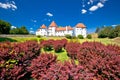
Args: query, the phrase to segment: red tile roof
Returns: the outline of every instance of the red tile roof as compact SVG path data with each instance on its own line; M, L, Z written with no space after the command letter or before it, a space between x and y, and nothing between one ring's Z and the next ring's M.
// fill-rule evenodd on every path
M70 26L68 26L67 28L68 30L72 30L74 29Z
M67 29L64 27L60 27L55 29L57 30L55 31L65 31Z
M50 27L56 27L57 29L57 25L53 20L49 26Z
M58 27L60 28L56 28L56 31L66 31L66 27ZM67 30L73 30L73 28L69 26L67 26Z
M75 26L78 28L86 28L86 27L83 23L79 23Z
M47 27L43 24L41 27L42 29L46 29Z

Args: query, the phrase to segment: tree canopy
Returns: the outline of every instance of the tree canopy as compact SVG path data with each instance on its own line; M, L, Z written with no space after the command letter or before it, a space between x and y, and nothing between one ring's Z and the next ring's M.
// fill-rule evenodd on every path
M0 21L0 34L9 34L11 28L11 24L8 22L1 20Z
M111 38L120 37L120 25L116 25L118 26L112 27L110 26L102 28L100 31L99 33L98 31L98 37L100 38L104 38L108 37Z
M29 33L25 26L21 26L20 28L15 28L10 30L10 34L29 34Z

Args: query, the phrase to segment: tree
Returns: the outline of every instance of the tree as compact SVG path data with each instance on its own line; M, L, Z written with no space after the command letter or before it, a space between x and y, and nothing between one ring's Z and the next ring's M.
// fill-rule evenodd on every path
M97 26L95 33L96 33L100 32L100 28L98 27Z
M29 34L29 33L25 26L23 26L19 28L15 28L11 30L10 29L10 34Z
M115 31L115 29L114 29L112 30L111 30L108 36L109 38L113 38L117 37L117 35Z
M11 24L8 22L1 20L0 21L0 34L9 34L10 28L11 28Z
M106 27L102 28L102 29L98 34L99 39L100 38L104 38L108 37L111 31L112 29L113 31L113 27L109 26L111 27Z
M114 33L115 31L116 37L119 37L120 31L120 25L117 25L115 28Z
M10 30L10 34L19 34L19 28L15 28Z
M29 33L25 26L22 26L20 29L20 34L29 34Z

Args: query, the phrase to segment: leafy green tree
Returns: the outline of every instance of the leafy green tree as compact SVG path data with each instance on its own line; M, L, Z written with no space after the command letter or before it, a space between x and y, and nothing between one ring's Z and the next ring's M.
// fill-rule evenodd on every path
M112 30L111 30L108 36L109 38L113 38L117 37L117 35L115 31L115 29L114 29Z
M9 32L11 28L11 24L8 22L1 20L0 21L0 34L9 34Z
M117 25L114 30L114 31L116 35L116 37L119 37L120 31L120 25Z
M10 30L10 34L20 34L20 29L19 28L15 28Z
M22 26L20 29L20 34L29 34L29 33L25 26Z
M113 27L106 27L102 28L102 29L98 34L99 39L100 38L104 38L108 37L111 31L112 29L113 31Z
M29 34L29 33L25 26L23 26L19 28L15 28L10 30L10 34Z
M97 26L95 33L96 33L100 32L100 28L98 27Z

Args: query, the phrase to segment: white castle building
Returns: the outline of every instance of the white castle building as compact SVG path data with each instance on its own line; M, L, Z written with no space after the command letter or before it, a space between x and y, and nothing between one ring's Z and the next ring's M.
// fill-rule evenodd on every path
M83 23L79 23L74 27L73 28L70 26L62 27L58 27L56 23L53 21L52 21L50 25L49 24L48 29L44 24L41 26L40 27L36 32L36 35L47 36L64 36L68 34L72 36L76 36L77 37L79 35L83 35L83 37L86 37L87 33L86 27Z

